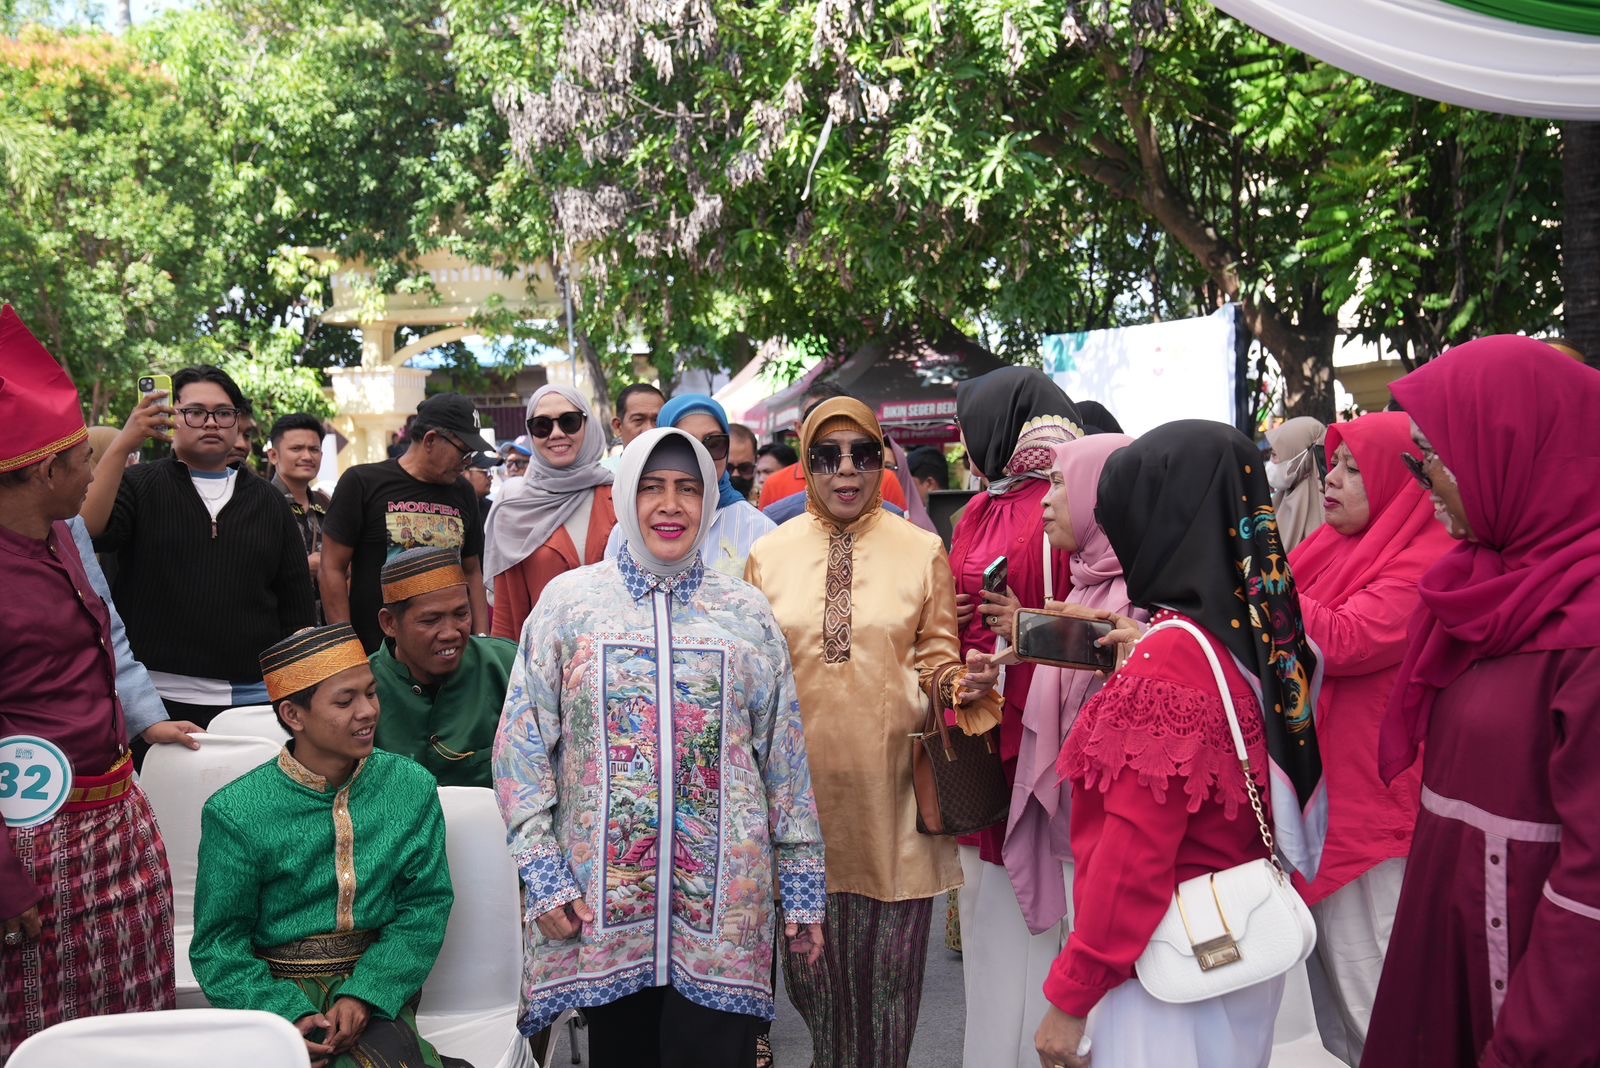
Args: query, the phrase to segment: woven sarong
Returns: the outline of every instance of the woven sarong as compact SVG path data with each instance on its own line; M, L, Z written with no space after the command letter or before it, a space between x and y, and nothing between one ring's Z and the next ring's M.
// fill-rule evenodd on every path
M918 1017L932 915L933 898L886 903L855 894L828 893L823 954L815 965L807 965L800 955L784 952L785 985L795 1006L810 1030L813 1044L813 1068L906 1068Z
M88 1016L174 1008L175 1004L172 891L165 851L146 797L136 785L111 803L81 811L64 810L48 822L32 828L6 828L13 850L43 896L40 904L41 938L16 947L0 947L0 1063L28 1036L61 1021Z
M294 943L255 951L267 963L274 978L293 982L323 1014L330 1010L359 963L364 952L379 939L379 931L358 930L309 936ZM473 1068L466 1061L441 1055L418 1033L415 1018L416 1002L414 998L393 1020L372 1016L353 1049L328 1061L328 1068ZM315 1031L312 1036L320 1040L324 1035Z

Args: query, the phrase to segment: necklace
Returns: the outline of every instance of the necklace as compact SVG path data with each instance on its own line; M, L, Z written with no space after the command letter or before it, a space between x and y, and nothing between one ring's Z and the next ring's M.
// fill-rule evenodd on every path
M207 479L194 482L198 494L207 502L214 503L221 500L228 491L230 484L230 480L227 476L221 479ZM222 488L215 494L208 494L201 487L201 481L214 481L219 482Z
M231 490L233 473L229 474L220 479L191 479L198 494L206 504L206 509L210 517L211 539L215 540L218 536L218 526L216 516L216 511L212 506L217 504ZM205 481L215 481L221 483L221 489L213 495L206 492L200 485Z

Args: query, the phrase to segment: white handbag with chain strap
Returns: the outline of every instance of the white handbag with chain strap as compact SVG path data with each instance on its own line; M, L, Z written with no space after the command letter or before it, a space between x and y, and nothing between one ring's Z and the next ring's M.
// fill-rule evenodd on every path
M1316 933L1312 916L1278 862L1229 689L1216 653L1199 628L1184 620L1169 620L1151 627L1144 637L1167 628L1186 630L1199 642L1212 669L1228 719L1233 743L1244 773L1247 792L1269 857L1187 880L1177 887L1172 903L1135 966L1138 979L1149 995L1163 1002L1185 1004L1217 997L1280 976L1307 959L1315 945Z

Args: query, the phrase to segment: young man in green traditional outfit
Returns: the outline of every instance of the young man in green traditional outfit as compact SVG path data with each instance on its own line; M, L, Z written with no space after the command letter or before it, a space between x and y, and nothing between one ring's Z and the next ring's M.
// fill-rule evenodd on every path
M265 681L280 722L293 737L278 757L214 793L203 809L191 961L195 975L212 1006L273 1012L298 1025L313 1063L345 1068L375 1064L419 1068L449 1068L465 1062L442 1056L415 1032L416 1001L442 945L453 898L441 808L433 779L410 760L373 748L379 710L373 677L357 635L348 624L303 630L269 648L260 658Z
M369 659L383 713L377 729L377 744L381 749L411 757L432 773L439 785L493 787L491 752L516 652L515 642L472 634L467 578L455 551L439 548L415 548L396 555L381 570L383 606L378 617L385 639Z

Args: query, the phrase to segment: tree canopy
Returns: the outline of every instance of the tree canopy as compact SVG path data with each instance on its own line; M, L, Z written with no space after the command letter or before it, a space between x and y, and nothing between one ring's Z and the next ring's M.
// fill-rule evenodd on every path
M0 217L0 290L71 364L97 415L128 399L136 373L196 358L259 360L272 376L359 359L348 332L317 328L328 266L302 249L366 258L383 289L426 286L409 264L421 252L444 247L488 265L551 259L568 277L578 346L600 377L628 375L641 340L667 378L686 365L735 366L768 337L835 354L886 330L954 325L1014 360L1034 359L1040 335L1205 313L1228 299L1283 367L1289 411L1332 415L1331 354L1342 320L1417 362L1479 333L1550 331L1561 303L1561 138L1550 125L1434 104L1372 85L1264 38L1199 0L746 0L213 0L138 28L127 39L30 28L2 44L0 163L18 207ZM490 311L485 331L528 329Z

